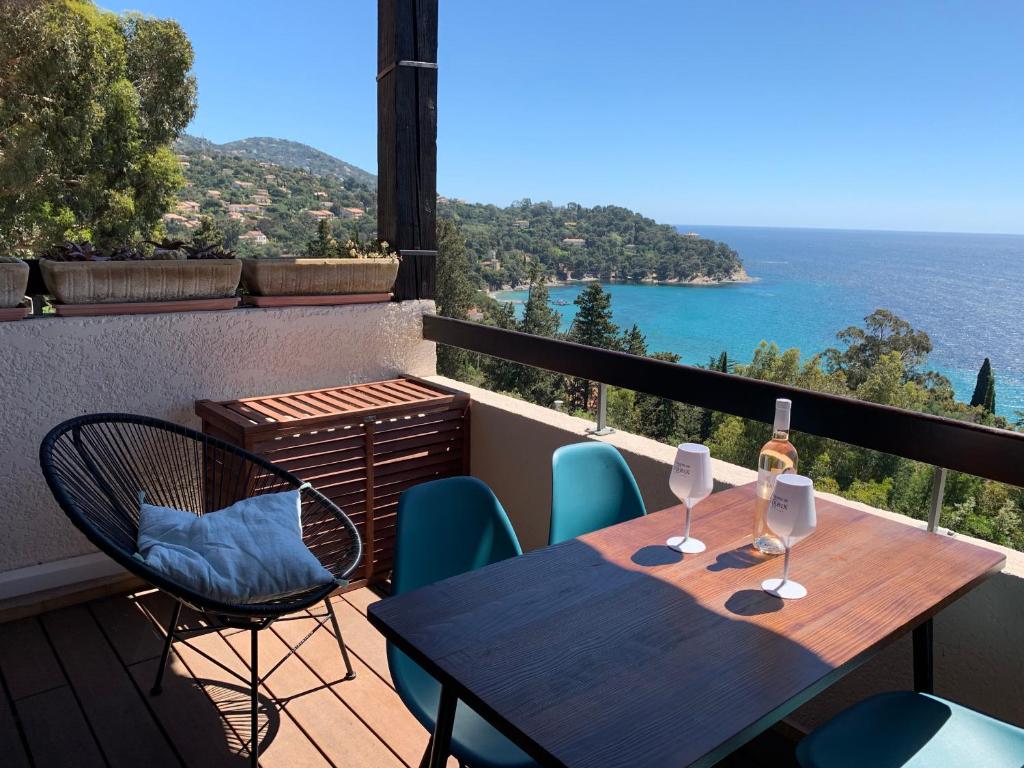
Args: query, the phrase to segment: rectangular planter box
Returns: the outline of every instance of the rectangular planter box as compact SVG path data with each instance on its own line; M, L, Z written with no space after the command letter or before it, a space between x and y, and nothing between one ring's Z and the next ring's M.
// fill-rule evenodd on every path
M19 259L6 257L0 259L0 309L17 308L23 301L26 295L29 273L29 267L27 263Z
M62 304L94 304L167 301L222 298L232 297L237 290L242 266L239 259L66 262L58 262L43 259L39 264L49 292Z
M385 381L272 396L218 402L198 400L194 410L202 420L204 432L252 451L307 481L341 508L355 522L364 543L364 558L351 577L349 589L386 581L391 575L398 499L402 491L417 484L438 478L469 474L469 429L470 399L467 394L410 376Z
M347 294L377 294L390 292L397 276L398 259L337 259L281 258L251 259L243 259L243 283L250 293L262 296L289 296Z

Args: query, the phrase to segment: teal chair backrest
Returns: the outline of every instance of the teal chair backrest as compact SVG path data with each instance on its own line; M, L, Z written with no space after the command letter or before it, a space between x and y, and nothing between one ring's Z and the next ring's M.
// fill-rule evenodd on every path
M505 511L489 487L474 477L454 477L427 482L406 490L399 499L394 565L392 577L392 593L397 595L483 566L522 554L521 548Z
M613 446L599 442L586 442L561 447L554 452L552 460L552 502L549 544L554 544L646 514L645 507L634 477L622 456Z

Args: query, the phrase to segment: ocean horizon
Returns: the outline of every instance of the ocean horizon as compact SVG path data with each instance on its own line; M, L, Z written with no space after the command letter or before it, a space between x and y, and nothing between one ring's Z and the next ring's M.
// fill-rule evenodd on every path
M624 283L605 284L612 296L613 319L622 328L636 323L647 337L649 350L678 353L685 364L703 364L724 350L736 362L747 363L761 340L777 343L781 349L799 348L803 359L837 344L836 332L858 324L875 309L887 308L930 336L933 347L926 366L949 377L959 400L969 401L982 360L989 356L996 376L997 413L1011 419L1024 405L1024 311L1017 285L1024 266L1024 235L734 226L686 224L675 228L727 243L738 252L753 282L708 286L660 285ZM551 298L562 315L563 329L567 329L577 309L572 304L583 285L551 286ZM523 301L525 291L499 292L500 299Z

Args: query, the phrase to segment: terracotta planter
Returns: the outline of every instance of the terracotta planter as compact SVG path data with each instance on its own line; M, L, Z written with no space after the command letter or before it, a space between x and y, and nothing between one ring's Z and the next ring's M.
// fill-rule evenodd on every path
M11 308L19 306L23 301L26 294L29 275L29 267L27 263L19 259L7 257L0 257L0 308Z
M170 260L61 262L41 260L40 265L49 292L62 304L98 304L169 301L232 297L237 290L242 266L239 259L211 259L207 260Z
M346 259L278 258L252 259L243 259L242 279L245 286L252 294L262 296L294 296L386 293L392 290L398 271L398 259Z

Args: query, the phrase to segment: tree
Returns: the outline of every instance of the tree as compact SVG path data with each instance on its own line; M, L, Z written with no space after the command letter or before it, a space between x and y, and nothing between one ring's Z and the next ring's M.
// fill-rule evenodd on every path
M864 327L851 326L837 333L837 339L845 345L845 349L830 348L823 353L827 368L831 371L842 371L851 387L856 388L866 379L870 371L885 354L896 353L901 360L904 380L920 381L922 375L919 370L932 350L930 338L924 331L916 330L907 322L888 310L878 308L864 319Z
M646 338L635 323L623 334L619 345L621 350L630 354L641 356L647 356L647 345Z
M467 319L469 310L473 304L474 289L469 278L471 267L467 254L465 239L458 225L450 220L440 219L437 223L437 236L438 250L436 272L436 307L438 315L463 320ZM463 380L471 364L470 352L446 345L439 345L437 352L437 369L440 374Z
M216 246L225 244L225 236L211 216L203 216L200 220L200 225L196 229L192 237L193 243L209 246Z
M619 329L612 321L611 295L603 290L599 283L590 283L579 295L574 302L578 310L568 333L568 340L581 344L606 349L613 349L617 346ZM569 381L568 396L571 407L577 410L588 410L592 392L592 383L582 379L574 379Z
M977 375L975 387L970 402L971 407L984 406L988 395L989 387L992 377L992 371L989 357L985 357Z
M317 227L317 233L315 238L307 243L306 251L308 256L312 258L330 258L338 256L339 250L338 242L334 236L332 223L328 219L324 218L319 220Z
M528 297L524 307L523 317L519 324L519 330L524 333L551 338L558 336L561 320L560 314L549 306L549 294L544 276L539 266L535 265L530 270L530 284ZM516 389L524 398L548 407L561 393L561 381L559 375L531 366L520 366Z
M1 0L0 5L0 159L0 251L29 256L64 238L91 239L104 248L120 246L133 239L152 237L183 179L170 144L194 115L196 86L190 71L194 52L178 23L128 14L121 16L101 10L86 0L52 0L35 3Z
M985 399L983 405L985 411L991 414L995 413L996 405L996 393L995 386L996 378L993 373L989 378Z
M683 405L670 399L637 391L634 400L637 424L641 433L648 437L663 442L677 442L682 432ZM677 354L665 352L651 354L651 358L677 364L681 358Z

